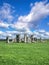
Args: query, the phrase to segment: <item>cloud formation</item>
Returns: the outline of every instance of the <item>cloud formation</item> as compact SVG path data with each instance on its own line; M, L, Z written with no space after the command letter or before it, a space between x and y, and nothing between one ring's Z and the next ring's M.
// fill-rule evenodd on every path
M49 14L49 3L41 2L37 2L33 5L35 6L32 6L30 13L27 15L21 16L19 17L17 22L15 23L13 27L14 27L21 30L21 29L25 29L27 32L27 29L30 33L31 29L30 31L31 28L36 28L37 27L40 20L41 19L42 19L48 16Z
M34 36L38 38L47 39L49 39L49 32L46 31L42 29L38 30L33 31Z
M9 27L9 24L7 23L3 23L5 22L0 21L0 27L7 28Z
M12 22L13 18L14 20L13 12L14 12L13 8L10 4L6 3L3 3L2 7L1 5L0 8L0 20L2 20L4 22L8 22L8 23Z
M11 32L10 31L7 31L9 35L13 34L13 33L17 33L17 32L25 32L25 33L29 33L30 35L32 33L36 34L37 36L41 36L44 37L44 35L47 35L48 36L49 35L49 32L47 32L43 30L38 30L38 31L32 32L31 29L33 29L33 28L36 29L38 26L41 19L45 18L46 17L49 15L49 3L46 3L46 2L35 2L35 4L32 6L32 3L31 3L31 6L32 7L28 15L20 16L18 18L16 22L12 20L16 18L13 16L15 10L13 10L14 7L11 6L10 4L6 3L3 4L3 6L0 8L0 27L3 27L3 28L9 28L9 26L17 30L17 31L11 31ZM13 24L12 24L12 21L13 21ZM12 32L14 32L12 33ZM44 33L45 33L45 34Z

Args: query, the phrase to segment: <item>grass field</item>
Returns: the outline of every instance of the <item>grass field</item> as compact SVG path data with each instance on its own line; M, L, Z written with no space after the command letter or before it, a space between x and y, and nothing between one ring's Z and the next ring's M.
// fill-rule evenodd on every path
M0 65L49 65L49 42L45 43L33 43L29 44L21 43L14 43L8 44L4 42L0 42Z

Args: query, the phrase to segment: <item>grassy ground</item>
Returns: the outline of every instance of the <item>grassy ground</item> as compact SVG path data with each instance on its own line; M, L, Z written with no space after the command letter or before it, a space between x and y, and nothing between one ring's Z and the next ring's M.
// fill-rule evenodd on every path
M4 42L0 42L0 65L49 65L49 43L48 42L46 43L33 43L29 44L21 43L22 44L18 43L15 43L7 44Z

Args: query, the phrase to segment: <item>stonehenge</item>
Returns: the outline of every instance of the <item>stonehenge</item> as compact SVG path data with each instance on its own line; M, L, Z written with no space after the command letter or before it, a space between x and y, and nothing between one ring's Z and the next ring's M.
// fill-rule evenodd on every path
M16 36L13 40L12 38L12 42L20 43L21 42L27 43L31 43L37 40L34 40L38 38L34 38L34 35L32 35L23 34L24 36L22 39L20 34L16 34ZM6 38L6 42L9 43L10 43L10 39L8 35Z

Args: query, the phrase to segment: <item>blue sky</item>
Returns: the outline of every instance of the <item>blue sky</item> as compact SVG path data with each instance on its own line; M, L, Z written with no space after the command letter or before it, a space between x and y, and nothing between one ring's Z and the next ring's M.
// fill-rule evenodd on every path
M12 36L14 34L19 33L23 33L34 34L37 38L39 36L40 37L41 36L43 38L49 38L49 1L47 0L0 0L0 33L1 37L0 38L6 37L8 34L8 36Z

